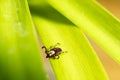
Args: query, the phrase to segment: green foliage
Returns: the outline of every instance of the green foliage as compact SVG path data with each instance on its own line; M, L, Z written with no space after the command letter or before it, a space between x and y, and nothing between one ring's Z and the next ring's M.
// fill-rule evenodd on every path
M101 64L99 60L85 36L79 29L79 28L72 23L62 15L59 13L46 3L47 4L35 6L37 5L31 5L30 7L33 18L35 24L41 40L44 45L48 48L51 46L53 46L57 43L60 43L61 45L57 46L63 49L63 51L67 51L67 53L63 53L61 54L59 59L53 60L55 59L50 59L51 64L57 80L94 80L106 80L108 79Z
M93 50L85 37L82 32L80 32L77 28L77 27L71 25L63 24L47 20L48 19L44 19L37 16L34 17L34 21L37 27L37 29L39 33L41 39L45 46L47 46L49 49L49 46L54 45L58 42L62 45L57 46L63 49L63 51L67 51L68 52L64 53L61 54L59 59L53 60L55 59L50 59L51 64L55 73L56 77L57 80L89 80L87 79L92 80L107 80L107 78L105 74L98 58Z
M104 49L112 57L119 63L120 61L120 36L119 38L120 32L120 22L94 0L53 0L29 0L29 7L26 0L0 0L0 80L48 80L48 75L45 70L43 64L44 63L42 57L40 50L39 43L37 39L40 38L41 42L48 48L55 45L56 43L60 43L59 47L64 51L68 51L65 53L61 53L59 59L49 59L53 70L55 74L56 80L108 80L107 75L100 61L92 47L86 37L84 33L88 35ZM29 8L32 11L30 15ZM31 17L32 14L32 19ZM33 17L33 22L32 20Z
M33 26L27 3L27 1L23 0L0 0L0 79L3 80L44 80L46 79L46 75L44 71L42 61L38 44L38 42L35 35L36 35L36 33Z
M120 49L120 30L119 25L120 27L120 21L118 20L102 7L96 2L95 1L91 1L87 0L89 1L79 0L80 1L76 0L62 0L58 1L54 0L48 0L49 3L56 9L65 16L69 19L88 35L98 44L107 52L108 52L109 55L119 63L120 63L120 53L119 55Z

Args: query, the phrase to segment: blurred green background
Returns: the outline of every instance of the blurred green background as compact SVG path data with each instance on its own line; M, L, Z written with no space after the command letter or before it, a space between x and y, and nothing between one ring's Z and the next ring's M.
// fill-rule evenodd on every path
M90 40L93 46L98 54L98 55L100 58L107 72L109 77L110 77L110 80L120 80L120 65L115 62L112 58L107 55L105 51L101 49L97 44L96 46L96 42L95 44L92 40ZM108 11L109 9L109 13L110 12L115 16L120 19L120 0L97 0L100 4L104 6Z

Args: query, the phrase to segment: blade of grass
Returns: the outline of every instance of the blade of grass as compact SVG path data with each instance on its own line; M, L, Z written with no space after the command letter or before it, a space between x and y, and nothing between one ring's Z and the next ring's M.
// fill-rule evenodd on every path
M56 9L69 19L81 29L85 32L98 44L107 52L108 52L109 55L119 63L120 63L120 53L119 55L120 49L120 21L118 20L102 7L96 2L95 1L91 1L87 0L88 1L82 0L58 0L60 1L52 0L48 0L48 4L49 3Z
M51 64L52 66L57 80L108 80L108 79L100 62L98 58L85 37L82 32L79 32L79 29L75 26L72 24L66 19L61 15L57 12L50 8L50 6L46 6L42 7L43 9L36 7L36 11L34 6L34 9L33 6L29 8L33 9L30 11L33 12L33 19L35 23L37 30L44 45L48 48L51 46L55 45L56 43L60 43L61 45L57 47L59 47L63 49L63 51L67 51L67 53L63 53L61 54L59 59L50 59ZM44 13L44 17L43 15L42 13ZM60 16L58 17L54 17L56 16ZM64 20L64 22L61 21ZM51 16L52 15L53 15L55 16Z
M46 74L45 74L43 66L42 61L40 54L40 52L37 40L35 34L36 36L35 32L34 27L32 23L30 13L29 15L29 10L28 5L26 0L0 0L0 74L1 80L45 80L46 78Z
M36 17L34 17L34 20L37 26L37 29L39 32L40 37L47 48L50 48L48 47L54 45L58 42L62 45L58 46L64 50L62 51L67 51L67 53L65 53L61 54L59 59L55 60L50 58L51 64L55 73L56 77L57 80L107 80L107 76L106 78L105 73L103 70L103 68L100 63L96 55L90 46L84 35L78 31L76 27L68 25L56 23L49 21L48 20Z

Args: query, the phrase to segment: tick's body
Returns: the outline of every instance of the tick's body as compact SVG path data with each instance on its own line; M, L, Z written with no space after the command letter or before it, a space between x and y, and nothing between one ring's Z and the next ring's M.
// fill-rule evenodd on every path
M50 49L48 49L44 46L41 48L45 48L46 58L55 58L53 59L57 58L58 59L60 54L63 53L61 48L56 47L59 43L53 47L50 47Z
M58 59L60 54L61 54L62 50L63 49L58 48L54 48L49 51L47 52L51 54L47 54L46 58L51 58L49 57L55 58L57 56Z

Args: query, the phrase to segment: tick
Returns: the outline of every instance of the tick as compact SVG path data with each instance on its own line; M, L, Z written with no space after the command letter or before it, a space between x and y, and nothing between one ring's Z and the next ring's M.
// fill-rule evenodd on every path
M64 53L61 48L60 48L56 46L60 45L60 43L55 44L57 45L51 46L50 47L48 50L45 46L41 47L45 49L46 57L47 58L59 59L59 55L62 53Z

